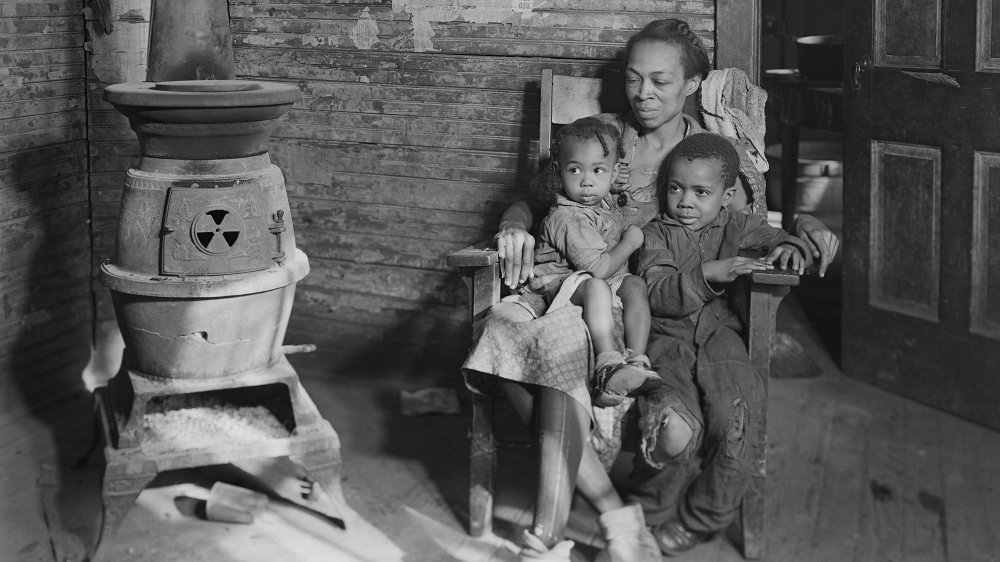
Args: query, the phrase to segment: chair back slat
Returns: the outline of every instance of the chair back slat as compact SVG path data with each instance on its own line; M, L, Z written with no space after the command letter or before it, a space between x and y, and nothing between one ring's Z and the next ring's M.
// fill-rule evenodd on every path
M548 161L551 155L551 145L555 126L568 124L577 119L600 113L620 113L629 108L624 92L624 83L620 80L579 77L554 74L551 69L542 69L538 160L540 164Z

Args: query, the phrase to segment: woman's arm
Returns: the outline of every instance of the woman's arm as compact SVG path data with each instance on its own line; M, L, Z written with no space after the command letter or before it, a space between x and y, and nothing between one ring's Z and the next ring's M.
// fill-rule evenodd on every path
M533 275L533 267L535 239L529 232L535 224L538 218L544 215L545 210L540 208L532 199L522 199L513 202L501 217L499 229L495 237L498 250L498 258L504 262L501 271L505 284L510 288L514 288L523 283Z
M824 277L827 268L836 255L840 244L839 238L818 219L810 215L799 214L795 219L794 228L794 233L805 242L814 259L819 259L818 275Z
M737 179L737 192L729 206L730 210L737 212L743 211L746 205L753 206L747 210L754 214L766 215L766 208L764 198L764 188L765 184L763 176L750 159L748 149L749 145L744 141L736 141L735 144L741 160L740 173ZM819 261L819 276L824 277L827 268L835 256L839 247L839 238L817 218L807 215L798 215L795 221L794 233L805 241L813 258Z

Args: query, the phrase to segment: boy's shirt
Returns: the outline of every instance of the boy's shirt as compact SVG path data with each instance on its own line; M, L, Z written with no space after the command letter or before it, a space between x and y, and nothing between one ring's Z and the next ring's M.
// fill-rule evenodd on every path
M763 216L731 212L723 207L715 221L699 231L692 231L664 213L643 228L645 240L636 257L636 273L643 277L647 285L654 332L669 333L675 330L689 330L698 328L703 319L703 311L712 310L711 319L721 322L733 316L725 299L719 299L724 293L724 286L712 287L704 277L701 266L702 262L734 257L742 250L758 250L769 252L783 243L796 246L808 262L810 253L802 240L768 224Z
M535 254L534 278L529 281L529 288L534 292L553 295L567 275L577 271L589 271L611 247L619 242L625 224L622 215L604 202L594 206L586 206L573 201L562 195L558 195L555 202L540 226ZM616 273L607 279L609 285L628 274L626 263Z

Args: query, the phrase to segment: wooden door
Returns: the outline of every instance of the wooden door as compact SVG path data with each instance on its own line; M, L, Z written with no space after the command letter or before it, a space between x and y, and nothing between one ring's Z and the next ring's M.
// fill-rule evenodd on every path
M846 26L845 87L846 116L844 206L844 288L843 367L845 373L995 428L1000 428L1000 0L949 2L942 0L849 0Z

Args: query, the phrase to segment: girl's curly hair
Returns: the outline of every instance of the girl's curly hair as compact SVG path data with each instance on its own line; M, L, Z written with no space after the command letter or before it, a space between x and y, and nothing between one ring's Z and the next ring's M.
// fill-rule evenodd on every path
M605 156L614 154L616 162L620 154L621 134L613 124L595 117L586 117L576 120L560 129L556 137L552 150L552 158L556 163L559 158L559 149L568 138L587 139L596 139L603 147Z

